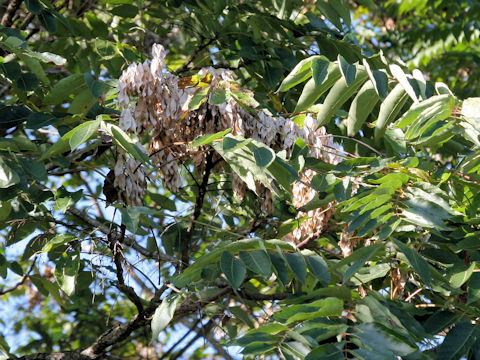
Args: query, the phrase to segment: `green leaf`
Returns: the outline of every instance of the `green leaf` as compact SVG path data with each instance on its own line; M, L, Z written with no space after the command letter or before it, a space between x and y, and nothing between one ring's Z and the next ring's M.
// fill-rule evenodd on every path
M285 253L285 258L290 268L295 275L302 283L306 283L307 268L304 256L300 253Z
M345 177L342 181L338 183L334 186L334 190L335 200L338 202L342 202L350 198L352 189L352 184L349 177Z
M261 168L265 168L269 166L274 160L275 158L275 154L273 150L267 147L254 147L253 150L253 154L257 165Z
M274 319L281 322L290 323L312 319L316 319L320 317L335 316L340 316L343 311L343 301L335 297L327 297L327 298L308 303L290 306L285 308L279 312L275 313Z
M444 360L457 360L465 356L477 338L478 334L478 326L469 322L462 322L453 327L448 333L438 351L437 359Z
M248 238L248 239L239 240L233 243L229 243L223 246L219 246L209 253L205 254L195 261L195 263L191 265L180 275L174 278L174 282L175 286L182 287L184 286L194 279L199 278L199 274L204 267L215 262L218 262L224 251L227 251L234 254L241 250L247 251L260 249L259 239ZM274 249L278 248L285 251L293 251L296 249L291 244L285 241L276 239L272 239L268 240L262 240L262 245L267 249Z
M290 219L280 224L279 228L278 226L278 231L276 235L277 238L282 238L293 231L298 228L298 227L302 222L308 218L309 217L301 217L303 218L291 219Z
M340 55L338 55L338 62L340 65L340 70L342 75L346 82L347 86L349 86L354 82L356 75L356 66L349 63Z
M232 130L233 129L229 128L225 130L218 132L214 134L208 134L202 135L194 139L190 145L190 147L197 147L209 144L216 140L223 138L226 135L232 131Z
M427 286L431 283L431 277L429 265L428 263L416 250L412 249L400 241L394 239L393 241L400 251L405 255L407 259L410 264L420 277Z
M373 280L378 278L382 278L388 274L391 270L391 265L383 263L382 264L378 264L371 266L360 268L350 280L353 284L358 285L362 285L367 283Z
M41 162L33 159L23 158L19 158L21 159L18 159L20 164L27 175L31 178L40 181L46 181L47 179L47 174L44 163Z
M388 79L387 74L383 71L375 69L371 70L369 62L365 59L363 59L363 63L371 81L372 81L376 92L379 97L384 98L387 96L388 90Z
M177 210L175 201L164 195L156 193L149 192L148 194L153 201L163 209L164 209L176 212Z
M236 346L237 345L242 346L246 346L252 343L257 342L272 342L276 341L276 337L270 334L257 331L253 332L249 331L249 333L234 342ZM286 327L280 324L278 324L281 326ZM259 329L254 329L257 330Z
M294 112L297 113L306 110L316 102L320 97L323 94L334 85L337 80L341 78L341 74L339 66L337 63L331 63L329 66L327 75L325 79L321 85L317 85L313 78L308 81L305 85L299 98L296 106Z
M256 355L263 354L267 353L277 347L277 343L258 342L254 342L247 345L245 346L241 352L242 354L251 355Z
M50 113L32 112L27 118L26 128L31 129L38 129L46 126L53 125L59 122L60 120L51 114Z
M231 151L235 151L241 148L242 147L247 145L252 142L252 139L239 140L232 137L226 137L223 140L222 145L222 149L226 152Z
M276 92L281 92L286 91L309 78L312 74L313 64L316 59L323 60L324 57L317 56L314 56L304 59L298 63L282 82L280 86Z
M69 143L71 151L75 150L78 147L92 138L93 138L97 131L100 124L100 119L93 121L88 121L82 124L71 130L71 135L69 139Z
M438 311L434 313L424 322L423 326L426 332L430 334L436 334L446 329L452 325L461 315L450 311L442 310L443 311Z
M345 24L346 24L349 28L351 24L350 11L348 4L346 0L337 0L335 1L329 1L329 3L335 10L339 16L343 19Z
M350 97L354 95L367 79L368 75L365 71L361 70L349 86L344 78L339 79L330 90L317 114L317 126L323 126L327 125L335 114Z
M149 156L140 150L140 149L134 142L127 133L126 133L119 127L113 124L102 122L100 127L105 130L108 134L112 136L115 142L127 152L143 164L147 164L149 161Z
M94 49L99 56L104 60L110 60L114 58L118 51L115 43L111 41L105 40L102 38L97 38L95 41L95 45ZM95 31L102 32L108 32L109 30L107 25L99 18L95 16L90 17L89 18L87 14L88 19L94 24L93 27Z
M375 92L375 90L372 81L366 81L353 100L349 110L347 121L347 136L354 136L360 129L365 121L372 111L374 107L377 103L379 99Z
M0 221L2 222L6 220L9 216L11 212L12 208L11 203L9 202L4 201L0 201Z
M343 283L345 283L356 273L359 268L363 266L366 262L373 258L373 256L382 248L379 246L375 247L371 246L367 246L365 247L355 251L351 256L356 252L361 250L363 250L362 253L358 258L347 270L344 275L343 279Z
M176 309L177 305L183 297L179 294L173 293L163 299L160 305L156 309L151 321L152 339L151 341L154 342L158 341L158 337L161 331L166 328L172 319Z
M75 204L75 202L69 197L60 197L62 198L57 198L55 201L55 210L59 210L60 211L64 214L71 206Z
M61 290L67 295L70 296L75 292L76 284L76 280L80 266L79 252L74 253L63 253L61 259L57 262L55 270L55 276L60 285Z
M392 74L398 81L402 86L406 92L414 102L418 102L418 98L416 93L412 86L408 80L407 77L400 66L395 64L390 64L389 68Z
M422 207L414 207L412 206L407 209L402 210L402 214L407 222L423 227L432 228L440 230L452 230L448 226L447 227L440 217L436 216L436 211L432 206L424 203Z
M316 0L316 5L329 21L334 25L340 30L342 30L342 25L339 18L338 14L331 5L330 2L327 2L323 0L318 0L317 2Z
M55 18L49 10L45 9L43 9L37 16L42 26L49 32L53 34L55 34L57 30L57 22Z
M111 13L118 16L126 18L132 18L136 16L138 14L139 8L140 7L128 4L123 4L116 7L111 10Z
M56 83L48 95L44 99L45 103L51 105L58 105L62 103L70 94L75 93L85 84L84 74L74 74L62 79L57 83Z
M29 278L39 290L43 295L48 296L50 293L52 296L58 303L61 307L65 303L64 298L60 295L59 286L58 282L52 282L39 275L30 275Z
M7 188L16 184L20 182L20 178L18 174L14 171L5 163L1 157L0 158L0 188Z
M374 323L364 323L359 325L354 335L358 336L358 342L363 348L353 351L353 353L361 358L388 359L393 359L399 356L405 356L412 353L418 349L407 343L401 338L397 337L394 332L387 332L381 325Z
M189 110L192 111L197 110L207 99L207 95L210 89L209 87L204 87L206 88L200 88L195 94L191 100L189 104Z
M288 276L287 267L283 256L280 255L275 253L269 252L268 254L270 258L272 264L274 268L274 271L282 284L285 285L288 283Z
M42 66L38 60L32 57L29 53L25 54L17 53L17 55L29 68L32 72L45 86L50 87L50 82Z
M315 360L319 359L326 360L344 360L344 352L342 348L337 344L327 343L314 348L305 358L305 360Z
M58 66L63 65L65 64L67 60L63 57L59 55L48 52L41 52L29 51L24 55L29 56L30 56L45 63L52 63ZM79 75L81 74L76 74Z
M469 268L463 271L458 272L452 275L449 280L449 284L454 288L459 288L469 279L473 272L476 266L476 262L473 262L469 267Z
M261 250L255 250L248 252L244 251L240 251L239 254L240 259L245 263L246 267L256 273L261 275L266 278L269 278L272 272L271 268L272 264L271 265L270 259L268 255L265 251Z
M79 114L83 116L87 114L90 109L97 101L88 88L82 88L79 93L75 95L69 106L68 111L71 114Z
M124 208L120 209L122 216L122 222L127 228L127 229L133 233L137 233L139 221L141 215L154 215L158 213L158 210L149 207L139 206L131 206Z
M24 91L32 91L36 89L39 85L39 83L38 79L34 73L30 72L23 72L20 77L15 80L16 84L17 84L18 88Z
M22 71L20 65L15 61L11 61L4 63L0 63L0 68L6 77L13 81L14 81L20 78L22 74Z
M87 72L84 76L85 77L85 81L90 91L94 98L99 98L104 92L106 88L106 86L104 83L97 80L93 78L91 74Z
M243 261L236 258L226 251L224 251L221 256L220 262L220 266L227 279L233 288L236 289L241 285L245 277L246 273L246 269Z
M0 276L4 279L8 278L7 277L7 273L8 269L7 262L5 257L1 252L0 254Z
M79 145L78 142L84 139L85 132L91 131L93 127L92 123L96 123L96 121L89 121L83 124L82 124L71 130L65 134L47 150L43 153L39 160L42 161L47 159L53 156L67 151L72 148L72 143L70 142L73 135L78 132L77 136L73 142L73 145ZM96 130L98 127L98 122L94 129Z
M77 239L78 238L72 235L73 234L64 233L63 234L59 234L52 238L48 240L46 244L42 247L41 252L49 252L49 251L57 246L66 244L73 241Z
M281 184L283 179L276 179L276 173L282 169L279 167L275 167L277 158L274 155L273 151L264 144L260 142L253 140L246 146L235 147L236 151L230 150L226 151L222 148L227 138L233 138L239 141L243 141L244 137L228 135L222 143L211 143L214 148L225 160L236 174L245 182L249 189L256 193L257 189L256 181L260 182L268 188L274 193L278 193L278 189L272 185L271 178L275 179ZM267 169L258 165L268 165L267 160L271 163ZM253 151L260 148L264 150L256 150L257 156L256 158ZM283 175L287 169L283 169Z
M337 269L343 266L351 263L358 260L359 259L372 252L375 247L378 251L379 249L384 247L385 245L386 244L384 244L378 243L367 246L365 246L354 251L352 254L336 263L331 267L331 270Z
M309 256L305 257L306 261L307 261L308 267L312 274L320 281L328 284L330 281L330 274L329 269L327 263L323 257L319 255L315 255L313 256Z
M230 92L224 89L218 89L210 93L209 99L209 103L213 105L220 105L226 102L231 96Z
M36 15L40 14L43 9L43 7L39 1L37 0L25 0L25 6L27 7L28 11Z
M320 86L324 81L328 73L328 70L330 63L327 58L323 57L319 57L312 60L311 67L312 75L316 86Z

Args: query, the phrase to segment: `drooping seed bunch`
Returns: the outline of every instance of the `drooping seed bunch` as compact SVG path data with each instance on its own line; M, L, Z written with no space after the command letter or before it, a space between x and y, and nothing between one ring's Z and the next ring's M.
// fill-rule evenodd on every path
M150 157L166 187L175 192L183 185L178 161L187 157L196 167L197 171L202 172L205 162L205 151L188 146L194 139L201 135L219 132L228 128L232 128L232 134L260 141L276 151L286 150L289 155L296 140L300 137L309 147L309 156L320 158L330 163L338 163L338 158L331 150L339 147L326 133L324 127L316 129L316 122L310 115L306 115L303 127L299 127L294 121L280 116L274 117L263 111L246 111L247 107L253 109L259 105L253 98L253 93L240 88L235 84L233 72L227 70L203 69L194 77L180 78L168 71L165 62L165 51L161 45L154 45L152 49L152 60L141 63L133 63L125 70L119 80L118 95L119 104L122 109L119 126L124 130L140 137L148 134ZM147 174L138 170L139 163L136 159L119 156L115 168L115 185L125 192L123 199L129 199L130 204L139 205L146 188ZM299 241L307 234L312 234L325 224L330 214L317 209L298 215L310 217L292 234L295 241ZM293 186L293 206L302 207L314 197L315 191L308 186L315 172L311 170L304 170L301 175L301 182L296 182ZM262 209L271 212L273 208L272 192L259 183L255 189L257 194L262 197ZM247 186L236 173L232 173L233 191L237 197L243 198L247 190ZM225 95L220 101L212 98L213 94ZM201 94L206 94L202 100Z

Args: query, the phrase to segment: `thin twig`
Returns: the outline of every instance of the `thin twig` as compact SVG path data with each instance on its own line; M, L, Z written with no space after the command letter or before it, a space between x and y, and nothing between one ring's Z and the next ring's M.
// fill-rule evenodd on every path
M412 298L423 290L424 290L424 287L421 287L419 288L409 295L405 300L405 302L409 302Z
M179 260L174 257L164 254L152 252L138 244L133 237L129 236L125 236L124 244L131 247L138 252L147 258L152 259L159 259L166 262L177 263ZM74 207L72 207L67 211L79 218L91 226L104 233L105 235L110 233L109 227L97 220L92 218L82 211Z
M213 43L218 38L214 37L203 44L199 45L190 58L180 69L175 72L176 75L180 74L188 70L189 70L189 65L198 57L202 50L203 50Z
M209 177L214 165L213 160L213 151L209 151L206 156L205 164L205 168L203 176L201 185L199 187L195 205L193 213L191 217L190 221L184 240L184 247L182 253L182 263L181 268L183 269L188 266L189 262L191 241L192 241L193 233L195 229L196 222L201 214L206 193L207 193L207 189Z
M352 137L350 137L339 135L328 134L326 135L318 135L316 136L321 138L324 137L332 137L345 139L354 141L366 147L377 154L381 156L385 157L386 155L380 152L371 146L367 144L366 143Z
M91 200L100 218L105 218L105 215L100 207L98 202L90 185L88 181L85 180L81 174L79 174L79 176L81 180L84 184L87 189L91 195Z
M198 318L179 340L174 343L159 359L160 360L166 359L174 349L176 347L182 342L184 341L189 334L193 331L195 331L198 324L201 320L201 318Z
M187 349L188 349L201 337L205 336L214 328L215 324L214 320L209 320L207 324L197 331L197 334L180 350L174 355L169 359L174 360L178 359Z
M6 294L15 290L22 285L23 285L30 274L32 272L36 262L36 261L37 258L35 256L31 264L27 271L17 283L11 287L6 289L0 289L0 295L2 295Z
M108 245L113 254L113 258L116 268L116 272L118 283L118 289L123 293L134 303L137 308L139 315L143 315L144 309L140 298L135 292L133 288L125 284L123 274L123 268L122 264L123 260L123 255L121 250L122 244L125 237L125 233L126 229L125 225L121 225L120 230L120 236L112 236L112 232L107 235L108 239Z

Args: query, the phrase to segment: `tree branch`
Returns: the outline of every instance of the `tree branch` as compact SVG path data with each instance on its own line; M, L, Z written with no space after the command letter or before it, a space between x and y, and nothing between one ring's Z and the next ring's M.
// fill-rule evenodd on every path
M0 25L4 27L10 27L13 23L12 19L16 12L19 8L22 2L22 0L10 0L8 4L7 8L0 22Z
M199 187L194 210L189 223L184 241L185 241L181 259L182 263L181 265L182 269L186 268L189 264L191 242L196 223L201 214L206 193L207 193L208 180L212 169L214 164L213 161L213 151L209 151L206 156L205 164L205 168L202 180L202 182Z
M192 325L178 341L174 344L164 353L162 355L159 359L160 360L166 359L177 345L181 343L193 330L194 332L196 328L201 319L199 318L200 319L196 319Z
M92 358L88 356L82 354L78 351L67 351L65 352L43 353L39 353L20 357L14 359L21 360L91 360Z
M217 41L216 36L205 43L198 46L197 48L188 61L180 69L175 72L176 75L180 74L189 70L189 66L198 56L201 52L203 50L213 43L216 39Z
M288 293L270 294L254 293L248 292L244 290L239 290L238 293L241 297L246 299L249 300L262 301L266 301L283 300L292 295Z
M205 336L214 328L215 324L214 320L209 320L207 324L199 329L196 330L197 333L183 348L170 358L171 360L175 360L179 358L182 354L194 344L200 337Z
M156 259L167 262L176 263L178 262L178 259L174 257L168 255L150 251L138 244L133 237L129 236L125 236L123 241L125 245L129 246L147 258L152 259ZM84 212L74 207L73 207L68 210L68 212L84 221L84 222L97 229L105 234L109 234L110 230L108 226L97 220L89 216Z
M101 357L109 346L113 345L128 338L132 332L138 329L149 325L152 317L157 307L161 296L168 288L167 284L164 284L161 289L158 290L144 311L143 316L136 315L134 318L127 323L118 324L101 335L97 341L89 347L81 352L82 355L86 355L91 359L96 359ZM232 288L224 288L216 294L208 298L194 302L187 300L179 305L175 312L174 318L180 318L193 312L213 301L218 299L232 291Z
M36 262L36 258L34 258L32 263L27 271L17 283L11 287L6 289L0 289L0 295L2 295L6 294L15 290L19 287L24 284L29 275L32 271Z
M141 317L144 311L142 303L140 297L137 295L132 287L125 285L123 274L123 269L122 264L123 256L121 250L122 242L125 237L125 232L126 230L125 225L121 225L120 234L117 238L110 233L108 235L108 245L113 254L113 257L116 268L116 272L118 283L118 289L123 293L134 303L137 308L138 312Z

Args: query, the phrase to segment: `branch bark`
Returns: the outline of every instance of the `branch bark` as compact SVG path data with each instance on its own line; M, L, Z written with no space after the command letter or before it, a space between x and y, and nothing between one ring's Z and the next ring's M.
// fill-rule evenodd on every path
M209 151L206 156L205 164L205 168L202 180L202 182L199 187L195 206L194 211L191 217L184 241L185 241L181 259L182 263L182 269L186 268L189 264L190 250L193 233L195 229L196 222L201 214L206 193L207 193L208 180L212 169L214 165L213 158L213 151Z
M13 18L16 12L19 8L22 2L22 0L10 0L8 4L7 8L0 22L0 25L4 27L10 27L13 23Z
M126 339L136 330L149 325L151 321L151 318L157 307L161 296L168 287L164 284L161 289L156 292L155 297L151 300L149 305L144 310L143 316L136 315L133 319L126 323L119 324L102 334L96 342L86 349L81 352L81 354L89 357L89 359L97 359L102 357L107 348L117 343ZM231 287L221 290L216 294L208 298L196 302L192 302L188 300L179 305L175 312L174 320L177 319L196 311L200 308L232 291Z
M91 360L91 358L85 355L83 355L78 351L65 351L67 352L44 353L40 353L24 356L17 358L11 358L9 359L24 360Z
M137 295L132 287L125 285L123 274L123 268L122 264L123 256L121 249L122 245L122 242L125 237L125 225L122 225L120 234L117 238L110 233L108 235L109 240L108 245L113 254L113 258L116 268L116 272L118 283L118 289L123 293L134 303L137 308L139 316L142 316L144 311L142 303L140 297Z

